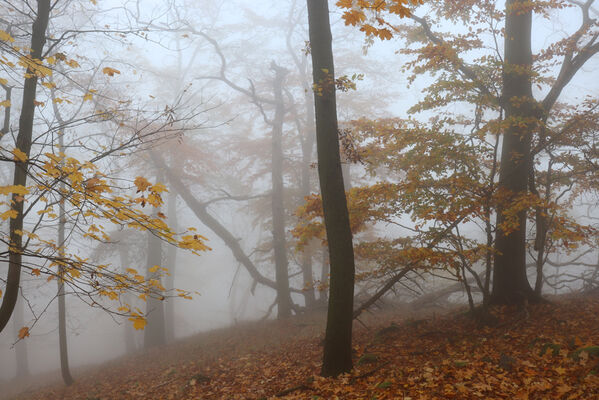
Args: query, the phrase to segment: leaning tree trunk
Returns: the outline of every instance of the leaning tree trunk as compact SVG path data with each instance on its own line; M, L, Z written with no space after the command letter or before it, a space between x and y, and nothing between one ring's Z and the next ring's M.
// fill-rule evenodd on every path
M16 217L10 219L9 230L10 234L9 259L9 267L6 282L6 288L0 308L0 332L4 329L12 314L18 295L22 262L22 237L19 233L23 230L23 198L13 193L12 200L12 209L17 212ZM29 67L26 74L23 91L23 98L16 147L28 157L30 156L35 108L35 98L38 78L36 72ZM30 56L33 59L41 59L43 49L46 39L45 35L50 13L50 0L38 0L37 15L32 27L32 32ZM13 181L13 185L25 186L27 182L27 173L28 165L27 161L15 160L15 167Z
M280 320L291 316L291 300L289 286L288 264L285 233L285 213L283 191L284 186L283 181L283 155L282 138L285 109L283 97L283 82L286 74L286 70L278 66L273 62L271 66L275 73L275 77L273 86L275 98L275 113L272 125L272 192L271 200L273 228L273 243L275 263L275 278L277 285L277 315Z
M329 304L324 349L323 363L321 372L322 376L335 376L350 371L352 367L352 322L355 266L351 232L340 158L334 77L334 67L328 5L327 0L307 0L309 27L313 74L317 141L318 169L323 206L324 218L329 250L331 276L330 283Z
M531 42L532 10L527 0L506 0L505 48L505 56L503 76L503 106L505 110L505 128L502 147L498 190L509 194L509 200L498 208L495 263L494 268L492 302L502 304L516 303L534 299L535 295L527 279L526 266L526 210L519 211L517 215L517 226L506 227L506 211L513 206L518 197L527 194L530 159L531 137L537 121L535 117L536 103L532 95L532 59Z

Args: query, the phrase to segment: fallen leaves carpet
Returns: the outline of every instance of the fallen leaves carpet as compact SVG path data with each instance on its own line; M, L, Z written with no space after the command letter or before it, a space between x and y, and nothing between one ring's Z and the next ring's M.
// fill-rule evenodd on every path
M502 307L492 309L492 323L482 324L464 313L455 312L441 317L432 316L422 319L406 318L404 314L383 313L364 320L366 327L356 323L354 337L355 367L352 372L334 379L318 377L322 349L323 317L297 318L282 322L251 323L198 335L172 345L142 354L131 355L83 373L74 372L76 383L68 388L58 383L38 390L23 393L15 398L28 400L57 399L111 400L116 399L323 399L515 399L599 399L599 296L577 297L563 296L551 299L547 304L530 305L526 309Z

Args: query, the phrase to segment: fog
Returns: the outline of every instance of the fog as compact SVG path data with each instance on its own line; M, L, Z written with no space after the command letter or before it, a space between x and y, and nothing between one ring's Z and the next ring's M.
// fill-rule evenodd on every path
M304 224L317 223L306 247L298 248L300 237L311 233L298 229L306 196L320 193L316 163L313 86L305 1L58 0L51 13L44 56L58 60L44 64L54 72L40 78L34 120L29 191L25 196L24 230L34 234L24 254L17 308L0 336L0 389L18 383L0 398L37 383L40 375L60 380L57 280L65 267L66 332L69 364L76 381L83 368L219 328L282 316L278 300L277 244L284 253L293 316L314 309L325 318L328 262L320 215L304 214ZM480 113L466 95L443 102L442 91L433 96L440 104L409 113L415 105L432 101L429 89L444 72L425 68L418 72L418 40L426 40L415 21L390 17L398 32L392 40L380 40L344 23L343 10L330 2L336 77L346 77L345 87L337 87L337 112L341 131L351 132L343 142L345 188L364 188L381 182L403 184L412 172L390 160L394 150L373 154L386 139L368 135L369 129L355 121L400 118L425 135L425 125L467 136L496 117L496 109L485 104ZM568 171L578 165L567 157L578 156L596 168L552 190L544 204L556 204L555 218L571 229L553 236L546 266L544 294L553 295L597 287L597 176L595 143L583 141L598 134L591 123L586 138L540 154L533 160L541 183L550 164ZM356 194L375 204L354 233L357 273L355 308L377 291L407 261L395 254L383 257L381 248L358 247L358 243L380 243L400 238L390 246L427 246L451 221L433 218L421 209L442 207L441 195L429 204L392 203L369 192ZM473 273L484 275L485 220L476 216L459 221L459 242L449 240L430 247L454 256L454 261L420 261L427 265L383 297L384 305L408 304L432 292L465 280L474 288ZM12 88L5 125L1 140L0 186L13 185L14 156L23 96L23 73L17 50L29 46L36 0L0 0L0 33L9 33L15 41L3 40L0 48L2 88ZM599 56L591 56L561 92L553 126L567 126L567 113L583 113L583 103L599 99ZM532 50L535 55L579 29L580 11L576 6L534 16ZM418 7L414 15L430 18L432 32L469 35L469 26L433 13L438 1ZM486 71L479 57L504 50L502 41L483 33L481 47L463 51L462 59L477 72ZM532 94L540 100L549 93L562 64L549 62L534 73L554 77L535 84ZM2 218L1 294L6 295L10 217ZM532 215L527 229L529 281L535 287L535 227ZM496 135L489 129L481 131L481 163L489 161ZM451 246L472 247L470 273L452 266L460 260ZM467 292L460 288L437 302L443 306L468 304ZM423 174L440 180L446 172L422 164ZM148 334L160 323L157 345L148 345ZM52 176L48 153L56 155L55 168L66 172ZM285 234L276 235L278 206ZM144 330L133 328L137 317L148 320ZM282 182L281 199L276 198L276 175ZM589 106L588 119L596 121L596 106ZM281 137L279 156L274 143L277 128ZM62 223L66 234L61 244L56 237ZM402 153L418 148L418 142L403 146ZM450 73L444 79L455 81L464 74ZM119 206L101 201L119 196ZM491 79L502 75L485 72L485 85ZM10 206L10 197L4 196L2 213ZM141 214L118 214L128 207ZM68 174L83 171L79 182ZM484 297L477 291L473 299L479 304ZM599 18L595 8L590 7L591 18ZM566 217L582 225L573 227ZM75 198L79 186L83 197Z

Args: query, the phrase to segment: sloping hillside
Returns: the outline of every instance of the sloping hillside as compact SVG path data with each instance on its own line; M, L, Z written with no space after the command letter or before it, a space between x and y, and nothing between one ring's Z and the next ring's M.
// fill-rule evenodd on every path
M550 304L532 305L525 309L498 308L493 310L494 319L490 325L481 325L462 313L418 320L400 315L386 313L369 317L364 326L356 323L355 344L356 366L352 374L335 379L323 379L318 376L323 325L322 316L304 316L284 322L251 323L199 335L171 346L124 358L86 372L75 372L76 384L68 388L58 383L40 390L21 394L18 399L266 399L278 397L292 399L545 399L599 399L599 296L577 298L565 296L552 299Z

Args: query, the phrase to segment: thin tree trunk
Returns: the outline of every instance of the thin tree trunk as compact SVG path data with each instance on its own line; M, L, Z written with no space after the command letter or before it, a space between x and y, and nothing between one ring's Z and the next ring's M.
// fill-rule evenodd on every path
M277 285L277 315L279 319L288 318L291 314L291 299L289 289L288 260L287 255L285 231L285 213L283 192L284 188L283 179L283 154L282 139L285 110L282 85L286 75L286 70L278 66L273 62L270 67L275 73L275 77L273 87L275 98L275 113L272 125L272 152L271 156L272 164L272 194L271 198L273 229L273 244L275 264L275 278Z
M59 278L57 279L58 291L59 348L61 372L65 385L69 386L75 382L71 375L69 367L68 354L66 323L66 303L64 285L64 277L65 271L63 266L59 264L58 269ZM59 205L58 246L58 251L61 258L65 256L65 230L66 226L65 199L61 197ZM64 140L62 132L59 138L60 149L64 149ZM59 188L61 194L66 191L64 182L61 182Z
M527 0L506 0L505 50L505 62L503 74L503 90L502 99L505 112L505 128L503 140L498 189L507 193L512 199L505 204L501 204L498 208L495 263L494 268L492 302L501 304L521 302L534 299L535 295L528 281L526 271L526 210L519 211L517 215L517 227L503 228L506 221L505 211L512 206L517 197L527 193L530 159L530 152L532 133L537 122L535 111L538 107L532 95L532 59L531 42L532 12L530 4Z
M166 344L165 312L164 309L164 297L158 299L156 293L153 295L148 295L146 305L147 325L144 331L144 348L148 349L157 346L162 346ZM147 233L147 249L146 280L157 280L161 285L160 270L162 263L162 240L158 237L148 230ZM157 180L161 180L159 176ZM158 213L159 209L155 211Z
M313 159L314 146L315 142L315 129L314 100L308 89L310 85L306 84L304 94L306 106L306 125L302 142L302 163L301 168L300 197L300 205L303 204L305 197L309 196L311 192L311 167ZM314 245L308 245L303 250L301 267L303 278L305 307L310 308L316 304L315 295L312 257L314 252Z
M9 229L11 246L9 246L9 267L6 282L6 288L0 308L0 332L4 329L12 314L18 295L22 262L22 236L16 232L22 232L23 226L23 199L14 193L12 199L12 209L17 212L17 216L10 219ZM38 77L34 70L28 67L24 84L22 105L16 147L28 157L30 155L35 107L35 99ZM43 49L46 39L45 35L48 24L50 11L50 0L38 0L37 15L32 27L31 51L30 56L34 59L41 59ZM13 185L25 186L27 182L27 173L28 165L27 161L15 161L15 167L13 181Z
M174 287L174 281L176 269L177 255L177 246L169 245L167 249L166 260L166 268L168 268L169 275L166 276L165 281L167 290L172 290ZM175 337L175 302L176 298L169 298L166 302L166 325L167 341L170 342L174 341ZM167 214L169 226L174 232L178 232L177 203L177 192L171 191L168 196L167 205Z
M331 270L329 301L322 370L322 376L335 376L350 371L352 367L352 336L354 281L355 270L351 231L340 158L334 77L334 67L328 5L328 1L318 0L307 0L309 27L313 74L317 141L318 167Z
M137 350L132 326L128 323L123 324L124 336L125 350L127 354L131 354ZM121 265L122 271L129 267L130 262L129 257L127 250L127 244L122 242L122 237L117 246L118 246L119 258ZM123 293L122 295L124 304L131 304L130 299L129 301L130 295L127 293Z
M21 340L15 344L16 364L17 377L20 378L26 377L30 375L27 346L27 341ZM24 299L18 299L15 307L13 323L16 337L19 331L24 326Z

